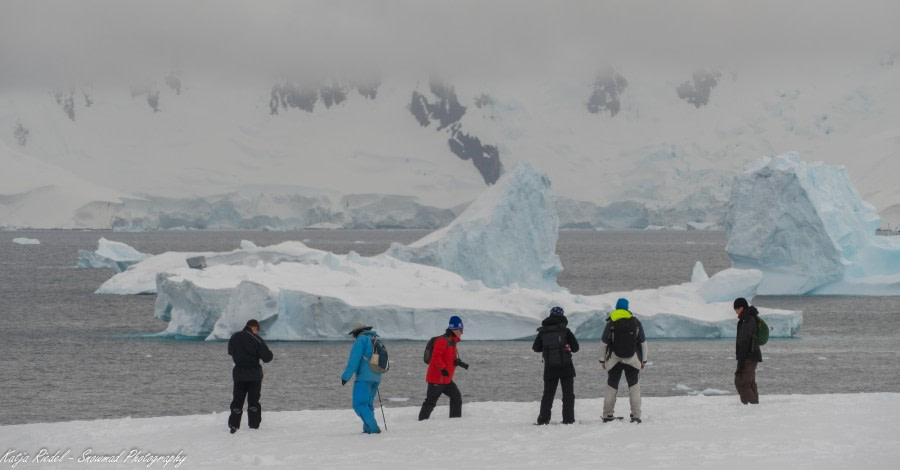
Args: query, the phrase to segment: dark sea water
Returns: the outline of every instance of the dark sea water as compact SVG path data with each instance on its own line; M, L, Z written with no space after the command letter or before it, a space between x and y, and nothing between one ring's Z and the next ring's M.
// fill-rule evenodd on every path
M223 342L184 341L135 337L163 330L165 325L152 317L155 296L100 296L92 292L113 273L104 269L74 269L78 249L95 250L99 237L124 242L143 252L233 250L243 238L262 246L289 240L301 240L313 247L341 253L353 250L365 256L380 253L393 241L412 242L428 232L374 230L273 232L249 231L207 231L124 233L96 231L36 231L0 232L0 359L3 405L0 409L0 424L123 417L196 414L227 411L231 390L231 362ZM757 297L755 305L804 310L804 324L799 338L769 340L757 375L763 402L766 394L796 394L900 391L900 297ZM558 281L575 293L588 294L649 288L689 281L694 261L702 261L710 275L731 265L724 252L725 234L720 232L626 231L562 231L557 249L565 269ZM350 387L340 387L340 378L350 346L348 342L272 343L275 361L265 367L262 402L265 410L333 409L350 407ZM734 340L655 340L650 343L651 363L641 377L644 396L683 395L703 391L733 394ZM466 401L538 401L542 390L540 355L532 352L530 342L464 341L459 351L472 368L459 371L456 380ZM388 344L394 365L380 388L385 406L419 406L425 391L422 342L395 341ZM576 357L576 397L599 398L606 376L598 367L599 342L584 342ZM18 245L11 242L16 237L39 238L41 245Z

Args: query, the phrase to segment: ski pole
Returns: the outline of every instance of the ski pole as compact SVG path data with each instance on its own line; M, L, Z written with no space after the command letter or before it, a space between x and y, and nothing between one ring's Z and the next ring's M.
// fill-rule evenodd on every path
M383 417L384 427L386 431L387 429L386 420L385 418L384 409L379 389L377 389L377 392L382 413Z

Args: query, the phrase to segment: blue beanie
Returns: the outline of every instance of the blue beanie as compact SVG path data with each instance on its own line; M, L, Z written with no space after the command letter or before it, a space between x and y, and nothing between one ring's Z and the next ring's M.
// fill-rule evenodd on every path
M448 329L451 330L463 330L463 323L460 317L456 316L452 316L449 321L449 324Z
M562 307L556 306L552 308L550 312L551 315L564 315L564 310Z
M616 310L628 310L629 306L629 301L625 298L619 298L616 303Z

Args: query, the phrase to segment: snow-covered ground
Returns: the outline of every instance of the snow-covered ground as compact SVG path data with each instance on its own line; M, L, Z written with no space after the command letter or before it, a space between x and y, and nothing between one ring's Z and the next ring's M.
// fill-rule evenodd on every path
M346 410L265 412L260 430L241 429L234 435L227 433L225 412L203 415L0 426L0 440L6 453L4 468L12 467L12 458L25 452L29 458L14 468L198 468L221 469L272 468L335 469L409 469L420 468L501 469L553 468L576 469L697 469L894 469L900 456L897 431L900 420L900 393L823 395L762 395L760 406L744 406L735 396L655 397L643 398L644 423L600 423L602 399L576 399L576 425L533 426L539 403L484 402L464 404L462 419L448 420L446 405L437 408L429 421L417 422L418 407L386 408L387 429L380 435L362 435L360 421L349 407L350 389L342 389L349 403ZM42 448L50 454L69 452L59 464L36 465L33 460ZM92 456L121 455L118 464L79 461L88 450ZM172 460L125 462L132 450L141 456L167 457ZM627 398L617 402L617 414L627 416ZM560 401L554 405L554 422L559 422Z

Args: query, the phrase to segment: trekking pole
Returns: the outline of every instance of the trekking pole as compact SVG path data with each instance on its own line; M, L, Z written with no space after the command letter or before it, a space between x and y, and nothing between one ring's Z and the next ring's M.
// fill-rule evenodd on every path
M382 413L383 417L384 427L386 431L387 429L386 420L385 418L384 409L380 393L380 390L377 389L377 392Z

